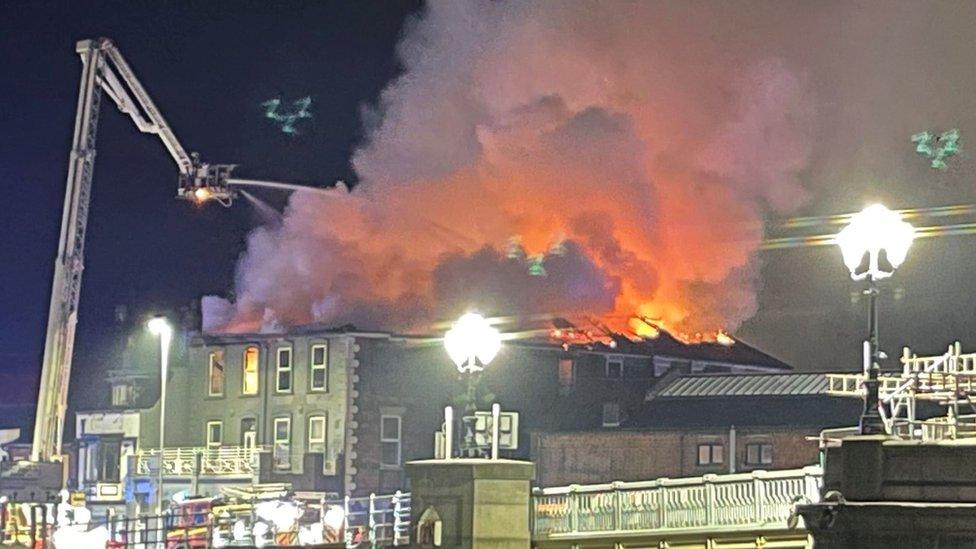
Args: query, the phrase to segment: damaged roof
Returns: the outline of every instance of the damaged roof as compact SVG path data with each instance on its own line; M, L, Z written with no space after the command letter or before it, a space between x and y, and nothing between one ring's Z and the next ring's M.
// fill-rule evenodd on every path
M600 323L584 320L569 321L562 317L543 320L515 321L514 325L498 326L504 333L518 336L507 340L506 344L544 347L556 349L583 349L604 354L620 354L652 357L656 356L694 361L756 366L772 370L791 371L792 367L781 360L738 339L729 344L708 341L687 343L661 329L656 337L635 339L622 333L612 331ZM395 339L407 341L438 341L443 335L426 333L408 334L360 328L350 324L342 325L308 324L289 327L276 332L258 333L223 333L203 332L194 334L191 345L215 345L281 338L290 335L346 335L361 337ZM552 332L561 331L588 335L568 343L551 336Z

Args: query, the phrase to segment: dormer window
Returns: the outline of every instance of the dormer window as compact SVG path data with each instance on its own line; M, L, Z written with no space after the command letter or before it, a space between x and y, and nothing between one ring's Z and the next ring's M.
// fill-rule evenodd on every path
M112 406L122 407L134 405L136 392L134 386L129 383L117 383L112 386L112 395L111 402Z

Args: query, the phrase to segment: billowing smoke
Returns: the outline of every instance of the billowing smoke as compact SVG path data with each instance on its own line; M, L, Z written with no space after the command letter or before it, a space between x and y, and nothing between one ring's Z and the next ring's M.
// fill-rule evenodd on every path
M405 72L385 89L377 106L364 113L368 134L352 161L361 182L351 191L293 194L280 226L255 229L239 265L234 304L211 298L204 303L206 330L251 330L307 322L350 323L377 328L409 328L474 306L489 314L589 313L622 328L633 314L659 319L675 331L689 333L733 328L756 311L757 250L767 212L784 213L799 206L807 196L797 177L806 165L813 110L802 77L781 59L767 57L760 46L736 47L734 29L718 34L718 4L690 4L683 10L662 3L578 2L436 2L409 26L398 49Z

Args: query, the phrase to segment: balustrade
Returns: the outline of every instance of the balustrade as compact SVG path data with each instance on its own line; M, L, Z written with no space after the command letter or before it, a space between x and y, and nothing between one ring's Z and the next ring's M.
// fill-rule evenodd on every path
M607 532L635 532L740 528L785 527L798 501L818 502L823 472L818 466L797 470L715 475L684 479L661 479L644 482L621 482L610 484L584 486L574 485L554 488L536 489L533 494L533 534L535 539Z

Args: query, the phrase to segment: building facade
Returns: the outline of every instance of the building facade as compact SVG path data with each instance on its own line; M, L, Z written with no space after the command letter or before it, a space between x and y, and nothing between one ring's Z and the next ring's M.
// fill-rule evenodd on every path
M796 469L821 463L821 446L818 440L823 430L856 425L861 409L860 401L829 396L826 374L767 373L738 375L720 374L677 375L654 386L648 393L640 413L618 429L598 432L547 432L534 434L532 446L538 469L538 483L543 486L644 480L662 477L674 478L758 470Z
M442 428L444 406L460 407L469 381L459 375L438 338L303 325L279 334L216 334L182 333L174 340L167 383L164 451L159 453L159 392L157 351L152 340L130 342L130 361L108 375L111 399L105 406L77 414L76 428L81 449L78 485L108 504L134 500L147 504L154 500L159 466L164 472L164 497L183 489L204 495L230 485L284 482L301 491L357 495L406 488L404 462L433 456L435 432ZM510 457L531 458L537 433L612 431L622 429L641 415L649 390L679 372L724 372L731 375L788 371L788 366L742 343L685 345L664 335L655 340L635 341L616 335L571 344L545 333L541 336L509 341L476 382L478 407L486 410L496 401L504 410L518 412L517 449L506 452Z

